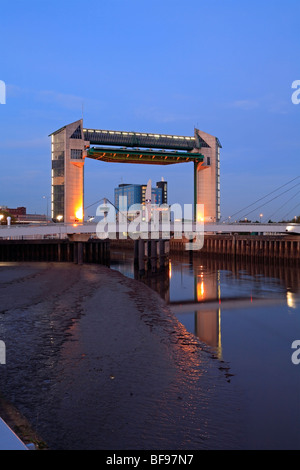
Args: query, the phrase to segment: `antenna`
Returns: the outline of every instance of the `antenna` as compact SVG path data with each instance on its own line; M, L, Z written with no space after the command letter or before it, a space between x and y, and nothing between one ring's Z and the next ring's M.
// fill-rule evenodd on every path
M84 102L82 102L82 119L83 121L84 113Z

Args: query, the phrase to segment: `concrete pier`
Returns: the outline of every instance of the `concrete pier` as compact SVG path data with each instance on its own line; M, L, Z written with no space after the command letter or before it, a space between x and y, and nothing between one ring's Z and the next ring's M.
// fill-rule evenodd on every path
M134 261L135 267L137 267L140 274L149 273L154 273L161 272L164 268L168 266L169 258L170 245L169 240L165 240L161 239L157 240L149 240L139 239L134 241Z

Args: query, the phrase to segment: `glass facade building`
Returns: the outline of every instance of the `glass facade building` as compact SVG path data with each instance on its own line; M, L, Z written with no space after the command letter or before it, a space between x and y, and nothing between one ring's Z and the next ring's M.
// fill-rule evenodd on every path
M128 211L129 207L135 204L142 204L142 186L135 184L121 184L114 190L115 206L118 210L123 211Z
M114 190L115 206L120 211L126 211L134 204L145 204L145 197L146 189L147 185L129 184L121 184ZM161 187L157 187L151 189L151 203L154 204L161 205L163 202L163 191ZM127 197L127 205L125 200L121 197Z
M160 181L156 183L156 185L157 188L161 188L162 192L162 204L167 204L167 182L163 180Z

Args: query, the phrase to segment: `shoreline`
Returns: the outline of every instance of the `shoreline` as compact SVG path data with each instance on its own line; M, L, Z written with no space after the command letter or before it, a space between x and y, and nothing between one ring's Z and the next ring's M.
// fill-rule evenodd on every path
M83 265L32 263L0 263L1 292L8 332L14 329L13 317L24 322L24 342L28 331L32 332L24 351L14 359L8 357L7 376L12 383L6 387L5 396L9 394L10 387L25 378L23 389L25 397L17 389L12 395L12 405L27 421L27 432L43 436L42 440L51 448L81 448L125 450L132 449L183 449L240 448L239 434L241 430L239 395L226 376L227 366L221 363L210 349L187 332L158 294L141 282L127 278L118 272L100 265ZM36 353L40 356L34 367L30 363L26 364L26 379L20 370L21 355L32 359ZM53 343L48 351L41 351L49 337L49 319L51 319L51 336ZM13 302L9 301L12 291L18 294ZM84 443L78 438L86 433ZM19 376L12 379L12 370ZM35 392L34 386L39 387L40 393ZM55 434L54 424L60 428ZM79 427L74 433L74 423ZM9 334L6 340L9 349ZM73 428L73 436L68 434ZM52 408L53 416L48 415Z
M26 446L34 445L34 450L47 450L48 446L46 442L40 437L32 427L31 423L22 414L16 407L0 394L0 416L3 420L19 438Z

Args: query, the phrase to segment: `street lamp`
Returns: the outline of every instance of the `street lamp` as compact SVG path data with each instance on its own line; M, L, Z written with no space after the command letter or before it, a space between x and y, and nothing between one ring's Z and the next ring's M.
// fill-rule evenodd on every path
M260 217L260 224L262 221L263 214L261 212Z
M4 217L4 215L2 214L0 214L0 225L2 221L2 220Z
M63 216L62 215L58 215L57 218L58 222L61 222L63 218Z

